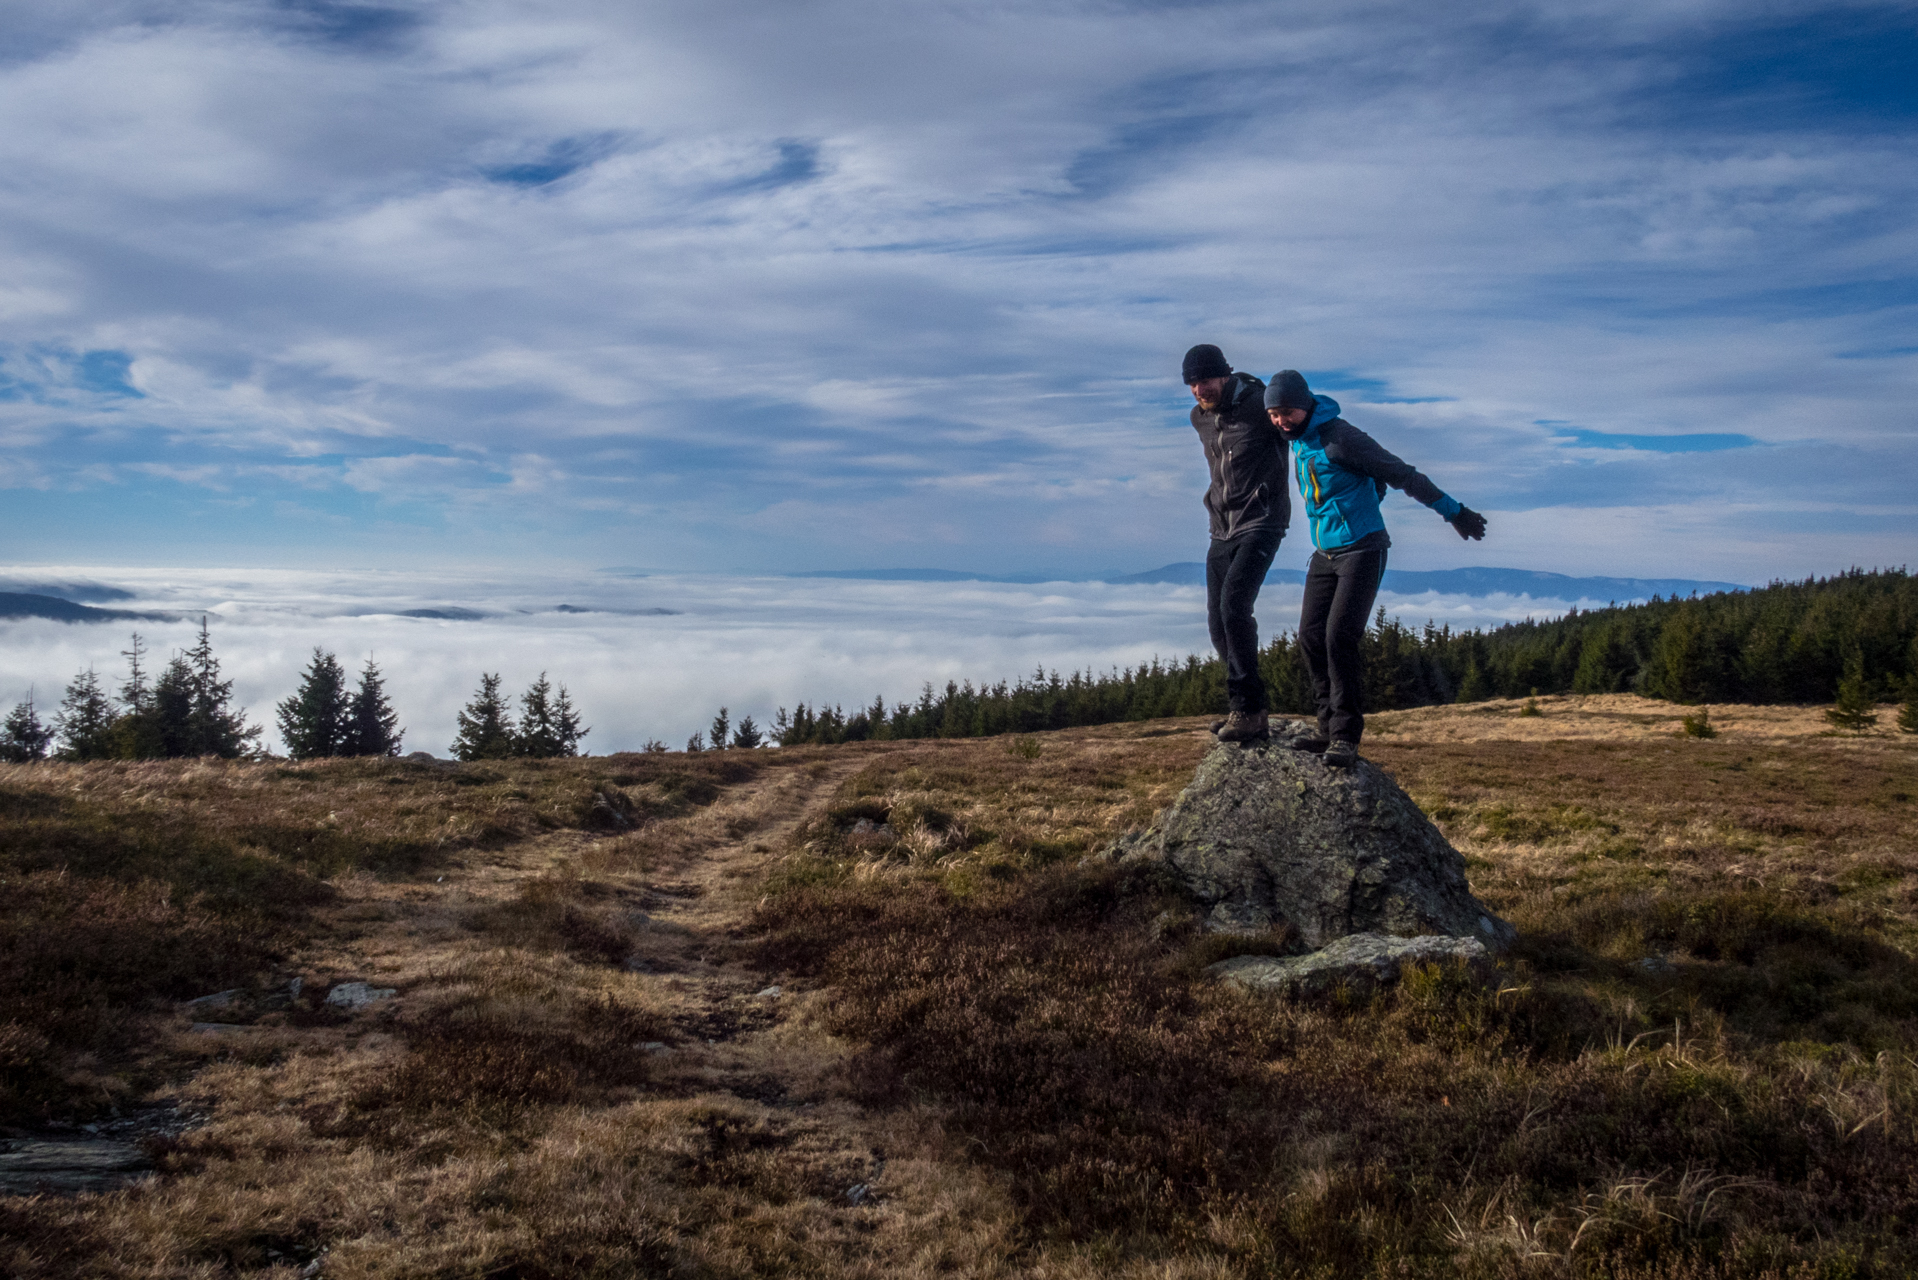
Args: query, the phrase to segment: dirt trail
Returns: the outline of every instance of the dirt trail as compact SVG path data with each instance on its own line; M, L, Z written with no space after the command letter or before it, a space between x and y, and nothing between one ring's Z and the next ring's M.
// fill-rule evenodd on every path
M774 1106L809 1090L821 1065L812 1054L799 1054L776 1033L786 1013L806 1000L787 975L755 968L742 955L746 924L759 897L759 885L796 826L827 805L841 783L866 762L864 756L803 769L775 769L733 786L699 818L702 825L728 835L693 849L638 880L644 887L642 908L648 918L629 968L660 988L673 1006L683 1039L662 1051L663 1066L689 1085L703 1079L707 1087Z
M713 802L679 817L654 820L633 831L601 835L574 830L557 831L467 859L425 885L358 876L341 885L344 898L314 946L295 961L318 982L354 979L397 989L403 1007L411 985L432 985L481 949L542 944L495 927L474 934L474 919L515 902L538 881L577 881L589 887L592 905L631 928L632 952L609 971L603 961L580 968L579 983L626 987L668 1014L674 1032L652 1046L657 1075L684 1089L708 1088L773 1103L790 1093L797 1066L767 1043L769 1033L803 997L784 975L755 969L745 959L745 931L765 874L784 849L792 829L827 804L842 781L868 762L870 754L848 754L841 758L761 768L754 776L724 786Z

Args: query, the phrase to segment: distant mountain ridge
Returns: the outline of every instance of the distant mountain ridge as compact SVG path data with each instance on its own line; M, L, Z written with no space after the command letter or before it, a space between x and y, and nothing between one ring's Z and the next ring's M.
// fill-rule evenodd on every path
M145 612L94 608L54 596L35 593L0 592L0 619L41 618L70 623L91 623L128 620L169 620L173 615Z
M0 578L0 592L45 596L78 603L95 603L134 599L134 593L123 589L87 581L55 581Z
M1707 580L1597 576L1579 577L1542 571L1483 566L1437 571L1387 570L1382 589L1400 595L1436 593L1482 597L1500 594L1545 599L1627 601L1750 590L1746 584ZM1101 582L1119 584L1204 585L1206 568L1202 562L1178 562L1136 574L1083 575L1031 574L995 575L936 569L910 569L817 571L787 575L792 577L877 581L951 582L977 581L1024 585L1052 582ZM1273 569L1266 581L1298 585L1305 579L1302 569Z

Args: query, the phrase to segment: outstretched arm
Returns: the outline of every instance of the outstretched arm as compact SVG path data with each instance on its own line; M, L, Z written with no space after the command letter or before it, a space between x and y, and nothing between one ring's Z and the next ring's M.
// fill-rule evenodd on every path
M1363 431L1341 420L1336 431L1328 431L1325 440L1326 454L1331 461L1348 470L1369 476L1385 485L1400 489L1416 500L1436 511L1466 539L1483 539L1486 526L1485 519L1446 494L1418 470L1384 448Z

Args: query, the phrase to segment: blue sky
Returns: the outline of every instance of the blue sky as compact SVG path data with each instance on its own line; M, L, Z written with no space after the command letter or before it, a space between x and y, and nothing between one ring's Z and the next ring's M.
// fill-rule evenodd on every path
M1389 509L1401 567L1495 564L1568 572L1763 580L1918 559L1914 377L1918 370L1918 6L1729 2L1539 4L728 3L49 0L11 18L0 74L0 496L5 563L413 567L631 565L690 571L932 566L990 571L1141 569L1203 553L1202 469L1176 373L1185 346L1213 340L1243 369L1303 368L1366 429L1492 520L1492 538L1469 547L1402 497Z

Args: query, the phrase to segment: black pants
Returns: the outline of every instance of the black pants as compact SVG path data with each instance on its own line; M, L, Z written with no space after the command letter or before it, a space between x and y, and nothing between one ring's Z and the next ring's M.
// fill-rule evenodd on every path
M1362 640L1386 564L1387 548L1379 547L1330 555L1316 551L1310 560L1304 590L1298 641L1315 700L1320 731L1331 740L1359 743L1364 728L1361 710L1363 688Z
M1267 528L1211 542L1206 561L1208 627L1213 644L1226 666L1229 710L1243 712L1267 710L1265 690L1258 669L1258 632L1253 606L1285 530Z

